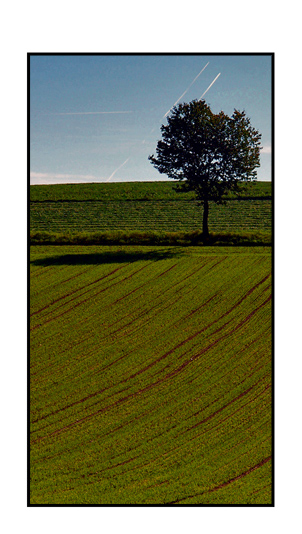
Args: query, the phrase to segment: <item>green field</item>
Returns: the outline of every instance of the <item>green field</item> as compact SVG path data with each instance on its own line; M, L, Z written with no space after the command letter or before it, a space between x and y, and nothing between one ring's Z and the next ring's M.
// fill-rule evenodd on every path
M31 504L271 504L271 440L271 247L154 247L40 246L31 247L30 338ZM179 204L178 219L183 218L183 204ZM69 212L59 225L71 220ZM46 219L55 221L55 209L52 217L48 213ZM143 201L151 208L152 201Z
M99 183L75 184L34 185L30 187L30 202L59 201L89 201L93 200L106 201L155 200L180 200L183 195L175 191L176 182L172 180L168 181L154 182ZM256 181L247 183L242 190L241 197L259 199L271 198L272 192L272 186L271 182L260 182ZM194 192L184 193L185 199L194 199ZM232 192L227 198L236 198Z
M93 184L38 186L30 186L30 228L32 233L43 232L72 234L82 232L109 232L116 231L131 232L139 230L143 232L191 232L202 228L203 209L194 198L194 193L183 194L177 193L173 182L135 182L131 183ZM210 201L209 232L241 233L262 232L270 239L272 215L271 200L271 182L256 182L248 184L238 199L233 195L226 197L226 205L219 206Z

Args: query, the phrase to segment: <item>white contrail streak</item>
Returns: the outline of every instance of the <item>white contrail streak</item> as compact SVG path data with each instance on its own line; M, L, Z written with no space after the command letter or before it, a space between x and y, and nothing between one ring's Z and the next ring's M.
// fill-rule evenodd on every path
M186 90L184 92L173 105L165 114L163 117L164 118L168 115L171 110L181 99L187 92L190 88L195 82L200 75L205 69L208 66L209 62L208 62L198 74L190 84Z
M131 111L100 111L96 112L70 112L56 113L52 113L52 115L80 115L99 114L128 114L133 112Z
M120 168L121 168L129 161L130 157L129 157L115 170L114 171L111 175L106 181L107 182L111 180L111 179Z
M219 73L209 86L206 90L202 95L199 100L201 100L203 97L212 86L218 78L219 77L221 73Z

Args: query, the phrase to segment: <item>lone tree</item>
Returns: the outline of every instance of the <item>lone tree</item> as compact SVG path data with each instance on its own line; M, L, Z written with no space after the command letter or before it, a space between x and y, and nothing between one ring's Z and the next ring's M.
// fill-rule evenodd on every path
M159 172L179 181L177 191L195 191L197 199L203 202L203 238L207 239L209 235L208 226L209 200L213 201L218 204L222 204L224 195L229 191L240 192L239 182L256 179L256 169L260 164L260 144L261 134L251 126L250 122L245 113L235 110L231 118L223 112L214 114L204 100L194 100L189 103L180 104L174 107L168 119L168 125L161 125L162 140L158 141L156 150L157 158L152 155L148 158Z

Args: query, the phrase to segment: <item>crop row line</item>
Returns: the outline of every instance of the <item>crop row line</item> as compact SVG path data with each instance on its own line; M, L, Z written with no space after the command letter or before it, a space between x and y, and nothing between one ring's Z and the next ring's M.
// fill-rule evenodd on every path
M248 475L255 470L263 466L263 465L271 460L271 456L265 458L260 462L246 471L235 477L215 487L203 492L194 494L194 495L187 496L181 499L179 499L164 504L176 504L185 500L193 498L222 489L222 488L227 486L232 483Z

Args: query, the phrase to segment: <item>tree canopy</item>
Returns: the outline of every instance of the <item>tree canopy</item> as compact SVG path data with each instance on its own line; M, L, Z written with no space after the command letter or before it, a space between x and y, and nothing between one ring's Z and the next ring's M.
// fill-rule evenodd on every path
M180 104L172 109L171 113L167 118L167 125L161 125L162 140L158 141L156 151L157 156L152 155L148 158L159 172L179 181L179 191L195 191L197 199L202 201L204 209L203 222L203 232L205 237L209 236L208 229L209 200L219 203L223 203L223 196L229 191L239 191L239 182L255 179L257 175L256 168L260 166L260 144L261 135L251 124L245 112L241 112L235 109L231 118L222 111L218 114L214 114L204 100L194 100L189 103Z

